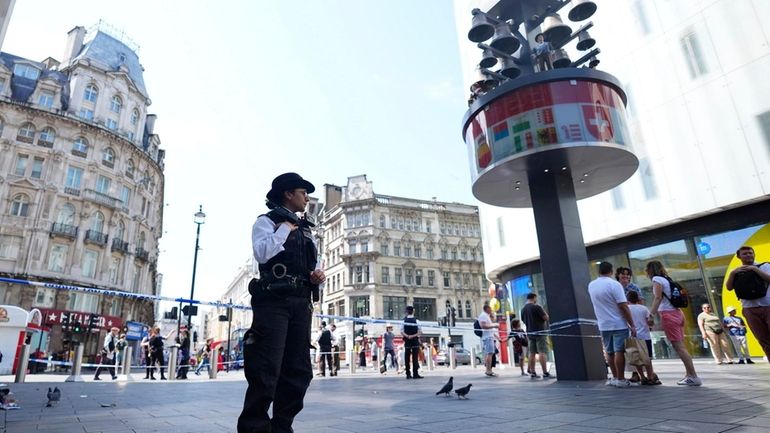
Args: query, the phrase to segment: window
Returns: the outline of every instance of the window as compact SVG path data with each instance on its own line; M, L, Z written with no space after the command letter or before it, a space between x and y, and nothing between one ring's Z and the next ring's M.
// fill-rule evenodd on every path
M21 77L27 78L33 80L37 80L39 76L40 70L30 65L22 64L15 64L14 67L14 75Z
M443 277L443 287L450 287L451 280L451 276L449 272L444 272L442 273Z
M81 108L78 113L78 116L83 119L90 121L93 121L94 117L94 111L90 109L86 108Z
M696 32L691 30L681 38L681 45L690 76L690 78L695 78L705 74L709 71L708 70Z
M409 244L406 244L404 247L404 257L411 257L411 248Z
M433 298L419 298L415 297L413 306L415 311L415 316L418 320L429 321L436 321L436 300Z
M16 259L18 255L21 245L22 238L17 236L12 236L0 235L0 258L9 259Z
M65 225L74 226L75 224L75 209L73 205L69 203L62 204L62 206L57 217L57 223Z
M96 183L96 191L103 194L107 194L109 192L111 184L111 180L103 175L99 175L97 178Z
M370 315L370 305L368 296L353 296L355 297L350 297L350 301L352 309L351 313L355 317L361 317ZM345 314L341 310L340 314Z
M36 287L36 293L35 298L33 304L34 307L53 308L55 303L56 289L52 288Z
M394 241L393 250L393 255L396 256L400 256L401 254L401 245L399 241Z
M125 225L123 221L119 221L116 228L114 236L115 239L123 240L125 231Z
M467 259L467 250L463 249L460 252L460 258L462 261L466 261Z
M19 130L19 132L17 136L17 140L24 142L31 143L34 141L35 133L36 135L36 130L35 126L31 123L25 123Z
M99 307L100 301L99 295L86 293L72 292L69 295L69 300L67 304L67 310L91 313L99 313L100 311Z
M68 169L65 184L66 187L77 189L80 189L81 185L82 177L83 173L83 169L71 166L69 166Z
M144 249L145 243L145 236L144 232L140 232L138 237L137 244L137 248L140 249Z
M111 130L117 130L118 126L118 122L116 120L109 118L106 121L106 127Z
M130 121L131 125L137 125L139 118L139 112L137 109L133 109L130 117Z
M419 246L415 246L414 249L414 257L417 258L421 258L421 247Z
M135 170L135 166L133 160L129 159L127 162L126 170L126 174L129 178L133 178Z
M379 220L379 227L381 228L385 228L386 226L386 216L384 215L380 215Z
M98 97L98 89L95 85L91 84L90 84L85 88L84 95L84 99L85 101L96 102L96 101Z
M463 276L463 287L467 288L471 288L471 277L469 273L464 273Z
M401 284L402 282L402 268L395 268L395 274L394 283L397 284Z
M34 157L33 161L32 170L30 176L33 178L41 179L42 175L44 159L39 157Z
M77 137L73 142L72 153L83 157L87 156L88 148L88 143L86 139L82 137Z
M442 248L441 249L441 259L446 260L448 260L449 256L448 255L448 250L444 247Z
M115 153L113 149L109 147L106 147L102 152L102 162L106 165L112 167L114 166L115 158Z
M402 318L405 312L406 304L406 297L388 296L383 296L383 312L386 319L398 319Z
M48 91L44 91L39 94L38 104L43 107L50 108L52 107L54 99L54 94Z
M380 251L382 255L387 256L388 254L389 246L387 241L383 241L380 246L381 250Z
M357 252L357 242L355 241L349 241L349 254L356 254Z
M127 136L128 140L133 141L135 136L134 132L132 131L128 131Z
M361 252L364 253L369 251L368 246L368 241L366 240L362 240L361 243Z
M122 303L122 299L117 297L113 297L110 302L109 313L109 315L116 316L120 316Z
M426 232L430 233L432 232L431 225L431 220L425 220L425 224Z
M26 170L29 158L28 155L19 154L17 157L14 174L18 176L23 176L26 174Z
M82 276L89 278L94 278L96 273L97 262L98 256L98 252L88 249L86 249L83 255L82 270Z
M413 283L413 269L411 268L406 268L405 271L405 284L410 285L414 284Z
M28 214L29 200L27 196L23 194L17 194L13 199L11 203L10 215L15 216L22 217L26 217Z
M130 202L131 192L129 187L125 185L122 185L121 190L120 196L120 200L122 201L124 207L128 207L128 206Z
M49 256L48 263L48 270L54 272L64 272L64 268L66 261L68 250L68 245L54 244L51 249Z
M463 311L462 302L463 301L459 300L457 302L457 308L456 310L458 319L463 317Z
M363 266L361 265L356 265L354 269L354 282L357 283L363 283Z
M452 261L453 260L457 260L458 258L458 252L456 247L452 247L451 254Z
M455 273L455 279L454 277L455 286L453 287L458 288L462 287L462 282L461 277L459 273Z
M433 270L429 270L428 273L428 286L429 286L433 287L435 284L435 271Z
M122 101L120 97L116 95L112 97L110 106L110 110L115 113L120 113L122 108Z
M97 211L93 216L91 228L94 232L103 233L104 223L104 219L105 221L104 215L100 212Z
M421 269L417 269L415 272L415 284L418 286L422 286L423 278L423 272Z
M381 282L384 284L389 284L389 279L390 281L389 274L389 267L382 267L381 270Z
M40 141L48 143L53 143L55 138L55 132L51 127L47 127L42 130L41 129L39 140Z
M471 318L472 316L472 311L471 304L469 300L466 300L465 305L466 317Z
M426 253L427 251L427 258L432 260L433 258L434 260L434 250L432 246L430 247L428 247Z

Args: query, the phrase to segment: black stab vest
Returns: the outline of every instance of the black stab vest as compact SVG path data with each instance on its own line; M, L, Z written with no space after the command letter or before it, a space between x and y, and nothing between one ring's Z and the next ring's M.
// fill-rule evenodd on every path
M403 325L403 332L407 335L414 335L418 334L419 329L417 325L417 319L414 317L405 317L402 322L408 323L412 323L415 325L406 325L408 324ZM415 347L420 345L419 339L407 339L404 343L405 347Z
M283 264L286 268L286 277L297 277L308 279L311 272L316 269L317 259L317 249L314 244L310 227L301 224L296 230L291 231L287 239L283 245L284 251L282 251L270 259L267 263L259 265L260 278L264 278L270 281L274 281L284 273L283 267L276 265ZM274 211L264 214L273 221L277 226L288 220ZM277 274L275 276L273 272L274 267Z

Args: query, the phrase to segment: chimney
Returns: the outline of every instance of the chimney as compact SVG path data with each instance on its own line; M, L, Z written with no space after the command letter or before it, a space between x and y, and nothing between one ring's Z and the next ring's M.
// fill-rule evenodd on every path
M74 57L76 57L81 51L86 33L86 29L82 26L78 26L69 31L64 54L61 64L68 65Z
M153 114L149 114L146 116L145 131L151 136L154 132L154 125L157 118L157 115Z

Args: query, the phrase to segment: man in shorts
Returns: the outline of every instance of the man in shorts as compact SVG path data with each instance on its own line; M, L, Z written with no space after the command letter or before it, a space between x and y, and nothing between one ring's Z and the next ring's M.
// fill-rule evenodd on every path
M534 292L527 295L527 302L521 311L521 318L525 325L529 341L528 346L529 356L528 369L531 379L535 379L539 378L535 371L535 360L537 356L540 362L543 378L550 378L551 376L547 369L547 354L548 350L546 336L544 331L547 329L548 315L541 306L537 304L537 296Z
M624 377L625 365L625 341L629 334L636 338L636 330L623 287L619 282L612 278L613 266L607 262L600 262L599 267L599 277L589 283L588 290L597 319L609 365L614 380L609 383L615 387L622 388L630 386L630 382Z
M496 377L497 375L492 370L493 359L495 352L495 339L494 337L495 329L499 328L498 324L493 322L492 317L492 309L487 303L483 307L483 312L478 316L478 321L482 330L482 349L485 356L485 375L488 377Z

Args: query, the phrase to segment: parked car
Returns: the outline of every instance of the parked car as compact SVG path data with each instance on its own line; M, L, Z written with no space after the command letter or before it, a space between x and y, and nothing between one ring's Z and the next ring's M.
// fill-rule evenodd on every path
M456 365L469 365L471 362L471 352L464 348L455 347L455 357ZM436 358L436 363L439 365L449 365L448 356L448 350L442 349L437 353ZM476 354L476 364L482 364L483 360L480 354Z

